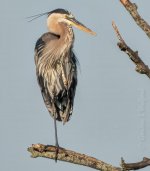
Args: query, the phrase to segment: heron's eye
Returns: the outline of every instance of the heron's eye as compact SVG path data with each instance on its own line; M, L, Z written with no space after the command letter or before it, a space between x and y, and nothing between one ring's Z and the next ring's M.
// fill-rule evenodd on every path
M69 17L70 18L74 18L74 17L70 12Z

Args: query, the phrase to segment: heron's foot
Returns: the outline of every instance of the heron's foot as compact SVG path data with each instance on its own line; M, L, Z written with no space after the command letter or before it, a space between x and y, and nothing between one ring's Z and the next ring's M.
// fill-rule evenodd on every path
M57 162L59 150L59 144L56 144L56 148L55 157L55 162Z

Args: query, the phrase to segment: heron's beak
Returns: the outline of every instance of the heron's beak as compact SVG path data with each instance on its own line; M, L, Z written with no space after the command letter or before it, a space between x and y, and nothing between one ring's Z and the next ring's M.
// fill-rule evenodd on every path
M92 35L96 35L97 34L90 29L85 26L74 18L71 18L67 17L67 18L72 26L74 26L79 29L85 32L92 34Z

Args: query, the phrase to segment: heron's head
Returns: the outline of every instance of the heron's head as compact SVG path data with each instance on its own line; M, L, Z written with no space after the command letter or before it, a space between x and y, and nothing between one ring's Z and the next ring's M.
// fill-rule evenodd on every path
M54 10L48 13L47 23L49 30L54 29L52 30L56 29L54 30L58 29L58 25L59 23L63 23L68 25L70 26L74 26L79 29L86 32L91 34L93 35L97 34L96 33L92 31L92 30L88 28L80 22L77 20L75 18L71 13L66 10L62 9L57 9L55 10Z

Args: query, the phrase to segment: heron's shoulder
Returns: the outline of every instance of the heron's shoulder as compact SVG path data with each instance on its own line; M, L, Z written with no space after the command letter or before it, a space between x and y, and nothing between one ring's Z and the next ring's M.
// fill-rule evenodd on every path
M59 38L59 36L53 33L49 32L48 32L46 33L45 33L38 39L36 43L35 48L41 45L47 44L46 43Z

